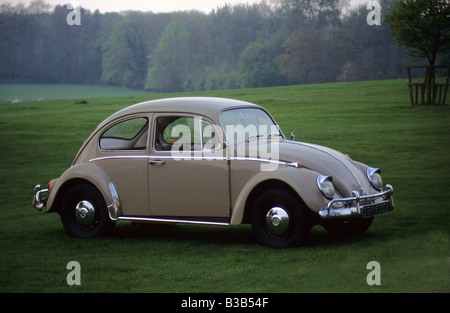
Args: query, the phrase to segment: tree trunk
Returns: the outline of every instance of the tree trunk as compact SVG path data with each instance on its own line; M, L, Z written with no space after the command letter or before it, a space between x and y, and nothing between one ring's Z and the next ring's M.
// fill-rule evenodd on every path
M425 81L426 83L425 88L426 96L426 100L424 104L428 105L433 104L432 95L432 91L434 87L435 79L435 70L433 66L427 67Z

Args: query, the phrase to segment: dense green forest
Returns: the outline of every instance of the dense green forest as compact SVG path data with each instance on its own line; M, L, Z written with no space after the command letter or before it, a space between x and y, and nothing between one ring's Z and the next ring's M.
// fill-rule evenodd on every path
M42 0L37 0L27 6L4 3L0 7L0 82L78 83L98 83L144 89L157 92L188 91L260 87L294 84L398 78L406 76L405 65L416 63L397 46L386 22L381 21L381 25L368 25L367 18L369 11L365 5L352 9L345 0L268 0L252 5L227 5L219 7L208 14L195 11L160 13L132 11L113 13L92 12L81 7L79 16L81 25L69 25L67 19L72 10L65 5L52 7ZM397 0L380 0L383 16L391 10Z

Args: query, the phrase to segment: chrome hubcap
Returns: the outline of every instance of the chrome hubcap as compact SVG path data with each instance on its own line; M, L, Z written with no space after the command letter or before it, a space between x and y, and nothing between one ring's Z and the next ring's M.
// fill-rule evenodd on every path
M84 226L90 226L94 223L95 215L95 209L91 202L84 200L78 203L75 209L75 216L78 223Z
M266 216L266 224L271 233L275 234L276 235L280 235L287 231L287 230L289 226L289 216L287 212L282 208L278 207L273 207L275 208L270 209Z

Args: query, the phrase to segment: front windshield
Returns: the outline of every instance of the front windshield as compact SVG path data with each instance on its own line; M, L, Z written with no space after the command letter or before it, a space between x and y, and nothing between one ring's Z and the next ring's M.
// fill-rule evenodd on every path
M241 108L239 109L233 109L222 112L220 116L220 122L228 140L232 143L237 144L257 138L265 137L266 138L284 138L279 128L268 114L264 110L253 108Z

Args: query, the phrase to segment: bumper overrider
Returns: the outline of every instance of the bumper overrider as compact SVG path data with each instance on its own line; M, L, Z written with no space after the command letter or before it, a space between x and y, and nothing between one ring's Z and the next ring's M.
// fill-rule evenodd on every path
M32 203L34 208L39 211L42 211L45 206L46 206L48 198L48 189L42 189L40 184L39 184L35 186L34 190L34 194L33 201Z
M386 190L379 193L368 195L362 195L357 191L352 191L352 197L334 199L329 202L326 209L319 211L319 215L322 219L345 218L364 218L388 212L394 210L393 193L393 187L387 183ZM376 201L381 198L381 201Z

